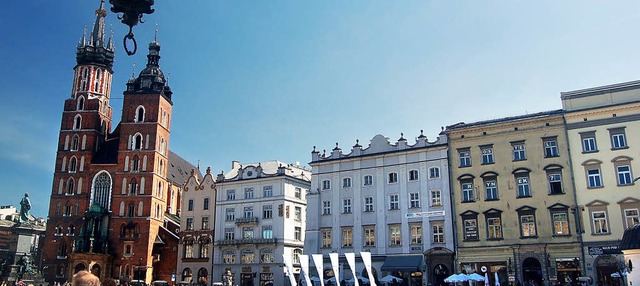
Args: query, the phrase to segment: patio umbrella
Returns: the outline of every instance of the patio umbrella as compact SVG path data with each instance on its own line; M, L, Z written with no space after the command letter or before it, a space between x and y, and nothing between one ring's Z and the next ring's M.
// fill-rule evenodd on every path
M393 281L394 279L399 283L403 281L403 279L396 277L392 275L388 275L378 280L379 281L385 283L389 283Z
M358 275L356 279L360 280L365 284L369 283L369 279L362 276ZM355 283L355 279L353 277L347 280L346 281L346 282L351 283Z
M497 272L493 273L495 274L495 286L500 286L500 284L498 274Z
M474 274L467 275L468 279L474 281L484 281L485 279L485 277L476 273L472 273Z
M491 285L488 283L490 283L489 281L488 274L486 271L485 273L484 280L484 284L487 286Z

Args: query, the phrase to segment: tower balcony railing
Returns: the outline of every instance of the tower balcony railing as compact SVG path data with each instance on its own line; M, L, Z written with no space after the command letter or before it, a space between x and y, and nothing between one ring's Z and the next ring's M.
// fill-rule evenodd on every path
M217 246L218 245L234 245L253 244L276 244L278 239L274 238L252 238L250 239L240 239L220 240L216 241Z
M235 223L236 225L243 224L257 224L258 222L258 218L256 217L246 217L244 218L236 218Z

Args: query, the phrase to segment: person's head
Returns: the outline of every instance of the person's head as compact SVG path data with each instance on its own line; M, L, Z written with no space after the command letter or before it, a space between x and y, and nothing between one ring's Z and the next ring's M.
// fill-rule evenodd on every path
M109 279L106 279L102 282L102 286L117 286L117 284L115 280L111 278L107 278Z
M73 276L72 281L72 286L99 286L101 285L98 277L89 272L90 271L82 270L84 271L80 271Z

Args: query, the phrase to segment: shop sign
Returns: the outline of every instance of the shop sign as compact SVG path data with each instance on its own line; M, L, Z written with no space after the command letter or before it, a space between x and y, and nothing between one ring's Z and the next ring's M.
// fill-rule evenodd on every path
M611 246L593 247L588 247L588 251L590 255L594 255L613 254L621 254L621 251L620 251L618 246L612 245Z

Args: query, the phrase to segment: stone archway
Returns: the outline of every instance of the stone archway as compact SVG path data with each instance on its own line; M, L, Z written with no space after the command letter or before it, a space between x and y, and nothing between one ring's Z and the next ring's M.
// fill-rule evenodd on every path
M96 276L100 278L101 278L101 267L100 265L96 263L91 268L90 272Z
M522 267L522 271L523 279L526 286L528 282L532 282L535 285L543 285L543 279L541 263L537 258L529 257L523 260Z
M75 265L74 270L74 274L87 269L85 264L83 263L79 263Z

